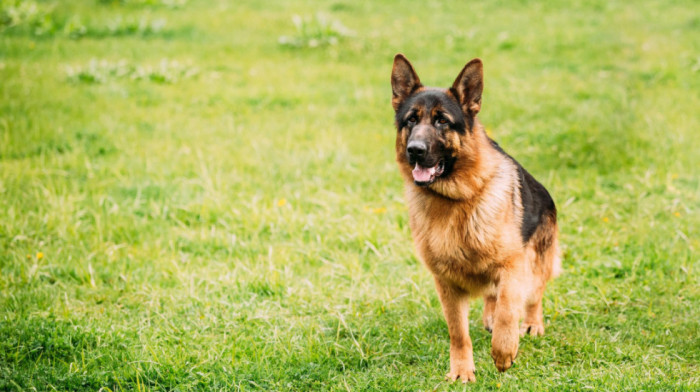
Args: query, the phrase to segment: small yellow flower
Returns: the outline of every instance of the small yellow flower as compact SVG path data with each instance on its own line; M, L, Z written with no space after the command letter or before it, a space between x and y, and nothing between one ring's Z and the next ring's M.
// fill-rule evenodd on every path
M29 255L28 253L26 256L27 259L30 259L31 257L30 253Z
M381 214L386 213L387 209L383 207L379 207L381 208L375 208L373 209L373 213L377 214Z
M679 216L681 215L680 212L674 212L674 214L673 215L677 217L681 217Z
M497 383L496 386L497 388L501 388L501 383Z
M679 177L678 174L674 173L671 175L671 179L677 179Z
M287 204L287 200L284 198L277 200L277 206L281 207Z
M41 260L44 256L43 252L37 252L36 256L37 260Z
M608 217L604 217L603 220L603 221L607 223L608 221L609 223L609 218Z

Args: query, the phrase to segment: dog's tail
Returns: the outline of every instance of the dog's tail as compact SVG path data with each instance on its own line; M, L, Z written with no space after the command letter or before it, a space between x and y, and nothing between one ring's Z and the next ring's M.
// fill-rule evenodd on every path
M562 259L558 241L558 234L555 239L554 244L552 248L553 257L552 266L551 278L555 278L562 274Z

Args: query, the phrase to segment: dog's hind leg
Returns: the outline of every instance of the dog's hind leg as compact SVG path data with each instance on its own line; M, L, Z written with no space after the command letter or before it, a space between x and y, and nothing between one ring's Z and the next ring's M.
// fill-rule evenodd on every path
M530 293L525 305L524 319L520 329L521 336L527 334L534 336L543 336L545 330L544 326L542 301L547 281L559 274L561 270L561 262L558 243L557 226L553 217L548 217L543 225L538 228L533 238L529 252L533 277L532 281L533 285L530 290Z
M524 318L520 328L520 336L527 334L533 336L540 336L544 334L544 329L542 301L547 279L547 271L549 268L545 265L541 255L537 254L534 247L529 249L528 255L533 274L530 280L531 284L528 295L524 304Z
M540 336L544 335L543 309L542 308L542 295L544 291L544 286L539 290L538 298L532 303L528 303L525 307L525 316L522 324L520 328L520 332L521 336L527 334L534 336Z

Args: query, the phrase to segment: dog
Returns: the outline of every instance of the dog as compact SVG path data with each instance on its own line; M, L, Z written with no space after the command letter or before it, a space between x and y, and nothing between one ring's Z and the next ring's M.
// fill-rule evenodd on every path
M465 65L450 88L442 89L424 87L410 62L403 54L396 54L391 77L392 97L397 133L395 148L400 173L403 178L413 240L418 257L432 273L450 336L450 370L446 376L450 381L475 382L475 369L468 317L469 300L480 295L484 298L483 324L492 335L491 355L498 370L502 372L510 368L518 352L520 334L544 335L542 299L547 282L561 272L556 206L548 191L514 159L487 135L476 116L481 109L483 85L483 65L481 59L473 59Z

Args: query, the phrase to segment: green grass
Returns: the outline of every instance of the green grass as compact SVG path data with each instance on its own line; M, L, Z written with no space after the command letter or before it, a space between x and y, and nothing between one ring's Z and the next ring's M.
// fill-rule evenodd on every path
M700 136L700 22L695 1L458 2L252 1L111 1L31 2L1 0L0 23L0 390L383 390L691 390L700 388L700 259ZM468 59L479 56L485 62L486 86L481 120L496 140L549 188L559 206L565 273L550 285L545 296L546 337L522 339L517 365L500 375L490 360L490 336L480 327L481 301L475 301L471 315L478 383L467 386L442 381L448 367L448 334L429 274L413 255L401 182L394 161L394 136L389 79L392 59L396 52L406 53L427 85L448 86ZM22 2L37 13L11 21L3 12Z

